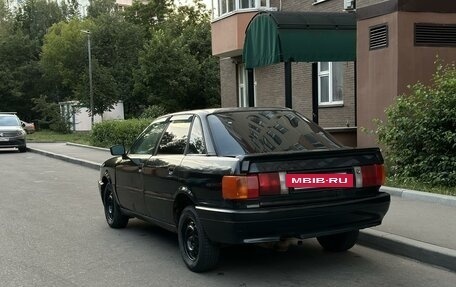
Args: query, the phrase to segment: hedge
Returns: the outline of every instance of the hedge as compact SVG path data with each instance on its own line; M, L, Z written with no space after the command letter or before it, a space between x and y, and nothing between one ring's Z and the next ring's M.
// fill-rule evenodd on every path
M151 119L131 119L127 120L116 120L104 121L101 123L97 123L94 127L90 137L91 144L96 146L103 147L109 147L116 144L124 144L127 148L130 147L134 140L152 121Z

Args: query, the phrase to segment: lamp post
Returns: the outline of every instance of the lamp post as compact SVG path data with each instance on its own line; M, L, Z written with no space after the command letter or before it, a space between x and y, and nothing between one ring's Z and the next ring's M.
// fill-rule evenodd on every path
M86 34L87 34L88 40L88 53L89 73L89 84L90 102L91 122L91 129L93 128L94 122L94 107L93 92L92 73L92 69L91 50L91 37L90 39L91 32L87 30L82 30L80 31Z

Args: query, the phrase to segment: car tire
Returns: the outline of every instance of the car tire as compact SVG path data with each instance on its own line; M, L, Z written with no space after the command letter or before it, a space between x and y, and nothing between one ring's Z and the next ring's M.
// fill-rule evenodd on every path
M359 230L354 230L352 231L324 236L316 237L321 246L326 250L333 252L341 252L346 251L353 247L356 243L359 235Z
M27 151L27 147L25 146L21 146L19 147L18 148L19 152L23 153Z
M104 195L104 199L103 201L106 220L108 224L111 228L123 228L127 226L129 219L129 217L122 214L119 206L116 201L111 183L107 183L105 188Z
M215 268L219 260L220 249L218 245L210 240L207 236L202 226L195 209L193 206L188 206L183 210L179 219L178 228L178 237L180 250L183 260L189 269L194 272L203 272Z

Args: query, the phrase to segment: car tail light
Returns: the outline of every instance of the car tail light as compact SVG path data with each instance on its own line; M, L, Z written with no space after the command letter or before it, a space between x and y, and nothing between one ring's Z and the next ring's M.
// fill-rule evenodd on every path
M224 199L250 199L259 197L259 193L258 176L224 176L222 180L222 191Z
M259 194L262 195L276 195L281 193L281 183L279 175L279 173L265 173L261 174L258 174L259 186Z
M370 165L368 166L362 166L360 167L362 180L362 187L375 186L379 186L384 184L385 182L385 172L384 165Z

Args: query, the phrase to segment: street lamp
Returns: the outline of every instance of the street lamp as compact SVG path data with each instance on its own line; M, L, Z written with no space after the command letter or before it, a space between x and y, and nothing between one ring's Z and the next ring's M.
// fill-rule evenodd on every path
M91 37L90 39L91 32L87 30L82 30L80 31L88 35L88 52L89 72L89 85L90 101L91 121L91 129L93 128L94 122L94 106L93 93L92 74L92 69L91 50Z

